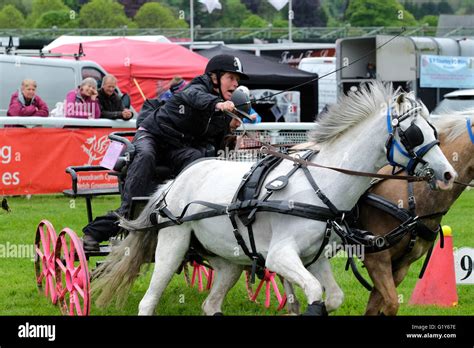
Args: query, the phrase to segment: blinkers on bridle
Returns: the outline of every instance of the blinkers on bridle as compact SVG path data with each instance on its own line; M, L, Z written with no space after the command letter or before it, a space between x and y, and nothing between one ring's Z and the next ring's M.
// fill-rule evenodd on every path
M406 130L404 130L399 125L406 119L413 114L415 114L415 119L422 107L422 106L408 99L411 105L411 109L400 115L396 115L394 111L391 108L387 108L387 124L389 135L385 146L387 158L389 162L394 168L401 165L393 161L394 150L396 149L404 156L410 159L406 167L406 169L409 175L413 175L416 167L419 163L427 167L427 162L423 158L424 156L430 149L439 144L438 135L436 130L432 124L427 121L434 132L435 140L427 144L416 151L415 148L423 144L424 140L423 134L420 128L415 123L414 119ZM400 141L403 146L400 146L400 143L394 139L395 131L399 135Z

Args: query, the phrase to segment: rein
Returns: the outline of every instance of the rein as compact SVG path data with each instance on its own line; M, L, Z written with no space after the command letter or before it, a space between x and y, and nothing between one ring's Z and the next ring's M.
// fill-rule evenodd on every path
M260 150L262 153L271 155L277 157L292 161L305 167L311 166L319 168L327 169L339 172L344 174L356 176L376 178L384 179L403 180L410 182L414 182L425 181L429 182L433 177L429 175L421 176L412 176L408 175L404 176L400 176L385 174L374 173L357 171L341 168L320 165L300 158L290 156L279 152L274 149L272 149L267 146L263 146Z

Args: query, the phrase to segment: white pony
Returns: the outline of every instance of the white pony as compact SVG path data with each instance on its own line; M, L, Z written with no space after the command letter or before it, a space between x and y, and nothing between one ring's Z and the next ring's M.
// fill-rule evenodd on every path
M135 230L151 227L150 216L163 201L163 189L156 193L137 220L133 221L122 221L122 226L131 232L121 245L109 255L106 261L94 274L93 291L99 294L96 304L106 305L115 297L122 299L127 295L131 285L138 275L142 264L152 259L152 251L156 246L154 271L149 288L139 306L139 315L152 315L161 296L175 272L180 266L193 240L198 242L202 253L217 273L210 293L202 307L205 314L210 315L221 313L221 305L226 294L238 280L244 268L252 264L236 241L231 223L226 215L188 222L161 229L158 233ZM315 126L311 138L320 145L320 152L310 160L322 165L375 173L387 163L385 143L389 135L388 128L393 126L405 132L412 125L416 125L417 135L421 142L416 144L415 152L436 141L434 132L427 121L428 111L422 103L416 101L413 94L394 92L391 86L385 87L380 83L371 83L359 91L343 98ZM322 286L315 276L304 266L312 261L322 244L326 223L305 218L270 212L258 212L253 228L257 250L264 256L267 268L302 288L308 303L307 313L320 315L339 307L343 298L342 292L330 296L331 300L324 303ZM229 205L244 175L250 168L251 164L213 160L206 160L190 166L177 177L166 192L167 207L175 216L179 216L184 206L191 201L198 200ZM352 176L320 168L308 167L312 177L332 203L341 211L350 210L370 185L370 177ZM291 178L287 188L273 193L272 200L294 201L324 207L302 170L298 170ZM422 155L434 175L433 181L441 188L450 188L457 174L436 144ZM284 160L266 179L265 184L289 172L294 164ZM399 144L392 154L394 163L404 166L413 161L402 153L410 150ZM332 276L328 260L322 256L313 267L318 268L318 276ZM186 215L202 212L210 209L199 205L192 205ZM415 174L426 173L427 165L413 164ZM245 228L239 221L238 226L248 246L249 240ZM341 243L340 238L333 234L329 243ZM400 132L394 131L393 142L400 142ZM158 223L169 220L158 215Z

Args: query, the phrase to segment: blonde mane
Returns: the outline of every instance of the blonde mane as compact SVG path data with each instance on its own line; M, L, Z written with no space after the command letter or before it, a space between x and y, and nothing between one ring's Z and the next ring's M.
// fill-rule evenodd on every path
M471 121L471 125L474 125L474 108L470 108L465 110L440 114L440 117L436 119L433 119L433 123L440 133L442 133L446 136L446 140L449 142L453 141L466 132L466 118L469 118Z

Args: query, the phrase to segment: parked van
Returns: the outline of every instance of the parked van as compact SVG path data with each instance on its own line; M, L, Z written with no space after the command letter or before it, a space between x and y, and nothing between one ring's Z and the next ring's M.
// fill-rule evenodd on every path
M12 55L0 55L0 116L5 116L8 109L11 95L20 88L22 81L27 78L36 80L38 86L36 92L47 104L50 110L53 110L58 102L64 102L67 93L78 86L84 78L91 77L97 80L99 87L106 72L100 65L91 61L82 61L53 58L40 58Z
M336 57L308 57L301 60L298 66L299 69L309 72L318 74L318 76L323 78L318 80L318 93L319 105L318 110L320 113L326 104L335 104L337 101L337 80L335 71L336 69ZM328 76L322 77L322 76L329 74Z

